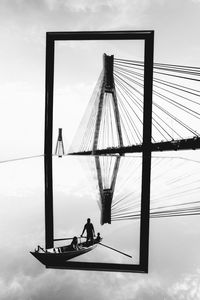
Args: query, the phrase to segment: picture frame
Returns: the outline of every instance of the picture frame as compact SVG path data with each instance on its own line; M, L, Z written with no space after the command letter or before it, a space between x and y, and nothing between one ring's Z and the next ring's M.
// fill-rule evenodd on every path
M143 118L143 142L141 146L142 158L141 208L140 229L140 249L139 264L98 263L94 262L86 262L68 261L65 263L58 263L54 264L53 262L46 264L46 268L65 269L88 270L119 272L139 272L148 273L149 247L149 220L150 198L151 153L151 138L152 116L152 95L153 73L153 61L154 33L153 29L145 31L103 31L61 32L46 32L46 69L45 92L45 130L44 153L45 190L45 235L46 249L54 247L54 229L53 210L52 155L53 115L54 72L54 63L55 41L62 41L111 40L144 40L144 95Z

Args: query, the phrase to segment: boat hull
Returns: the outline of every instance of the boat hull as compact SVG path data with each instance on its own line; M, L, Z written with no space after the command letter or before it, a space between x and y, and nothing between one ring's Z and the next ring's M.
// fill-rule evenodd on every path
M83 249L77 250L72 250L61 253L47 252L30 252L31 254L43 264L45 265L49 265L53 264L53 265L57 264L61 264L62 262L66 262L66 261L78 256L82 255L96 248L97 244L95 244L88 247L84 247Z

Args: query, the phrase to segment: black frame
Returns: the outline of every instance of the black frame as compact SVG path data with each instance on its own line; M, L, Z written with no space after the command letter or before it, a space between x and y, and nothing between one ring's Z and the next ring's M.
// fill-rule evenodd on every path
M144 100L143 119L142 176L141 207L140 232L140 255L139 264L127 264L83 262L67 262L63 265L54 264L45 266L48 268L87 270L133 272L148 272L149 242L149 219L150 197L151 154L151 139L152 117L152 95L153 73L153 59L154 37L154 31L99 31L67 32L46 32L46 68L45 97L46 101L45 108L45 140L44 151L45 181L45 230L46 248L54 247L53 211L53 194L52 171L52 147L53 125L53 100L54 66L54 47L55 41L67 40L144 40L145 44L144 59Z

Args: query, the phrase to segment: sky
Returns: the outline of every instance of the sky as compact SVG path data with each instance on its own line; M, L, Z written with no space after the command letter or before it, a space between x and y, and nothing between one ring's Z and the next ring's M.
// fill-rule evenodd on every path
M0 298L25 300L40 299L111 299L136 299L197 300L200 296L199 225L199 217L186 217L155 219L150 222L149 274L133 274L86 271L46 270L29 253L37 244L44 244L44 185L43 162L42 157L2 163L6 160L29 156L43 155L45 74L45 36L47 31L134 30L155 30L155 45L154 58L156 62L186 65L199 66L199 54L200 42L198 38L200 25L199 15L200 11L200 0L176 0L172 1L160 0L104 0L100 1L94 0L61 1L57 0L24 0L8 1L0 0L0 28L1 36L0 59L0 76L1 108L0 113L1 135L0 180L1 208L1 245ZM97 79L89 75L87 85L72 85L67 86L72 99L68 107L68 115L75 112L73 131L75 132L76 126L89 100L91 90ZM68 171L67 178L73 173L73 178L66 187L63 182L58 182L59 202L66 196L76 201L87 198L91 193L79 165L76 163L76 170L80 172L77 180L72 166ZM61 222L59 216L56 220L61 233L73 234L64 227L64 215ZM199 151L180 155L198 159ZM102 249L103 256L113 260L114 254ZM77 226L77 230L81 230L87 211ZM83 91L85 96L84 104L78 100ZM65 206L56 206L56 215ZM80 186L81 179L85 184L75 190L76 185ZM95 220L95 225L99 230L99 225ZM70 138L65 144L70 144Z

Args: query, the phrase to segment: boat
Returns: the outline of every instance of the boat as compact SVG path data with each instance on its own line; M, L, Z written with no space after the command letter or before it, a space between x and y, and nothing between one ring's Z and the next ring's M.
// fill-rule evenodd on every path
M82 243L78 244L79 248L80 249L76 250L72 249L70 245L66 246L58 247L45 250L39 246L38 245L38 249L34 251L30 251L31 254L43 264L47 266L47 265L56 264L60 264L65 262L73 258L84 254L90 251L95 249L100 241L92 244Z

